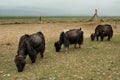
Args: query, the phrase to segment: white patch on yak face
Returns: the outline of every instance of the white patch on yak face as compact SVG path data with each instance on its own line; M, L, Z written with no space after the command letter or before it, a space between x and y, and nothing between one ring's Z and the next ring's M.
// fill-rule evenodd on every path
M65 33L70 30L68 29L63 30L64 34Z

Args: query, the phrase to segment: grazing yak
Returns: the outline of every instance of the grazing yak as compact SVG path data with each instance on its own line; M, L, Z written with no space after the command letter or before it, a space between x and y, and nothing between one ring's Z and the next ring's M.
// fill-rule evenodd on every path
M74 29L68 30L66 32L62 31L64 32L61 32L60 36L59 41L55 42L54 45L56 52L59 52L63 43L65 50L66 52L67 50L68 49L70 44L75 44L75 46L73 47L78 48L76 46L78 43L80 49L80 46L83 42L83 31L80 29L82 28L78 29Z
M102 42L104 38L104 37L108 37L107 41L108 40L109 42L113 35L113 30L111 25L107 24L103 25L98 25L95 30L95 33L92 33L90 37L91 37L92 42L93 40L94 42L95 36L98 42L100 36L101 40Z
M19 41L18 52L17 50L17 55L16 55L14 60L17 68L18 70L18 72L22 72L25 66L26 62L25 60L27 55L29 55L30 59L31 59L32 63L36 63L35 62L37 55L37 53L41 52L40 53L42 59L44 56L43 54L45 50L45 40L44 36L42 32L38 32L30 35L26 34L22 36L21 37Z

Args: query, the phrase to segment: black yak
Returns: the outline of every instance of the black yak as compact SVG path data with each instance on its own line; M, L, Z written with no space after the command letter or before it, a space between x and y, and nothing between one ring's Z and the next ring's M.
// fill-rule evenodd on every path
M36 63L35 62L37 55L37 53L41 52L40 53L42 59L44 57L43 53L44 55L45 47L45 40L44 36L42 32L38 32L30 35L26 34L22 36L21 37L19 41L18 52L17 50L17 55L16 55L14 60L17 68L18 70L18 72L22 72L25 66L26 62L25 60L27 55L29 55L30 59L31 59L32 63Z
M75 49L77 44L79 45L79 49L80 47L80 46L83 42L83 31L80 29L82 28L78 29L72 29L65 32L61 32L59 41L55 42L54 45L56 52L59 52L63 43L65 50L67 50L68 49L70 44L75 44Z
M91 37L92 42L93 40L94 42L95 36L98 42L100 36L101 40L102 42L104 38L104 37L108 37L107 41L108 40L109 42L113 35L113 30L111 25L107 24L103 25L98 25L95 30L95 33L92 33L90 37Z

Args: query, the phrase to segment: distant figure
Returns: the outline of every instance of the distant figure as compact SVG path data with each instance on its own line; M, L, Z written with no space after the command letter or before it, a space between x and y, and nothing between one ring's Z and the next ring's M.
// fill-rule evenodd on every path
M35 63L37 55L37 53L41 52L40 53L42 59L44 57L43 53L44 55L45 47L45 41L44 36L42 32L38 32L30 35L26 34L22 36L21 37L19 41L18 52L17 50L17 55L16 55L14 60L17 68L18 70L18 72L22 72L25 66L26 62L25 60L27 55L29 55L30 59L31 59L32 63Z
M83 42L83 30L82 32L80 27L80 29L76 29L66 30L68 31L64 30L64 31L60 33L60 36L59 41L55 42L54 44L56 52L59 52L61 49L62 44L63 44L66 51L68 50L70 44L74 44L75 46L76 49L77 47L76 46L78 43L80 49L80 46ZM67 32L64 32L65 31Z
M104 38L104 37L108 37L107 41L108 40L109 42L113 35L113 30L111 25L107 24L103 25L98 25L95 30L95 33L92 33L90 37L91 37L92 42L93 40L94 42L95 36L98 42L100 36L101 40L102 42Z

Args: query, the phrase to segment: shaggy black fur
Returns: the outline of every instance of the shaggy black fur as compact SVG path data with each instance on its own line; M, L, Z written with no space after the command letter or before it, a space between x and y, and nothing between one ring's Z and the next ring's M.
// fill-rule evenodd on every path
M59 52L61 48L62 44L63 44L65 49L67 50L68 49L70 44L75 44L75 49L77 44L79 45L80 48L80 46L83 42L83 30L82 32L80 27L80 29L72 29L66 32L61 32L59 41L55 42L54 45L57 53L58 52Z
M41 52L40 53L42 59L44 56L43 54L45 50L45 41L44 36L42 32L38 32L30 35L28 35L26 34L21 37L19 41L18 52L17 50L17 55L16 55L14 60L17 68L18 70L18 72L22 72L25 66L26 62L25 60L27 55L29 55L30 59L31 59L32 63L36 63L35 62L37 55L37 53Z
M95 31L96 32L91 34L91 39L93 42L96 36L96 38L98 42L100 36L101 40L102 42L104 38L104 37L108 37L108 41L110 41L110 37L111 39L113 35L113 30L111 25L107 24L103 25L98 25L95 30Z

